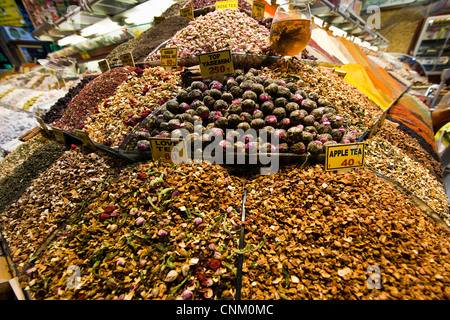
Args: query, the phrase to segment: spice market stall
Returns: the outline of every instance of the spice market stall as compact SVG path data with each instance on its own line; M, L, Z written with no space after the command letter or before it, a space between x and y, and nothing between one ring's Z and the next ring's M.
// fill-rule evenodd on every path
M186 23L181 17L168 18L121 49L128 50L144 61L133 66L113 65L120 54L111 52L110 68L97 76L83 78L54 103L42 117L48 128L21 145L0 162L2 195L0 199L0 226L2 249L7 253L11 269L27 299L116 300L259 300L342 299L355 300L378 299L450 299L449 239L450 225L449 207L442 179L442 168L428 135L430 120L423 105L411 105L407 94L384 96L373 86L354 86L338 68L324 67L312 60L282 59L271 51L269 30L243 11L227 9L207 12ZM213 142L217 144L215 151L245 156L244 163L211 163L203 158L177 163L158 157L152 144L155 140L176 141L185 133L185 141L194 143L193 154L205 155ZM198 56L226 51L233 70L227 73L202 76ZM363 151L359 165L329 170L329 149L354 147ZM266 175L259 171L264 163L248 163L252 155L279 155L279 168ZM229 33L216 23L224 19L254 33L238 33L228 45L221 35ZM162 63L160 49L177 46L179 65L169 68ZM129 153L140 155L140 161L127 162L120 156ZM56 141L58 129L71 136L73 140ZM179 21L176 28L158 29L164 22ZM269 132L272 140L261 140L261 132ZM143 45L145 40L159 34L154 43ZM192 6L205 1L191 1ZM245 66L238 64L245 57Z

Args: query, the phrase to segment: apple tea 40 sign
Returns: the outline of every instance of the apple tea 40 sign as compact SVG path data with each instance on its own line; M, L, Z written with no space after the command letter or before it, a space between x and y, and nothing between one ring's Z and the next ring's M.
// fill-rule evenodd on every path
M351 143L349 144L342 144L330 145L326 147L325 167L326 171L330 171L344 169L348 169L360 167L364 166L364 159L365 143Z

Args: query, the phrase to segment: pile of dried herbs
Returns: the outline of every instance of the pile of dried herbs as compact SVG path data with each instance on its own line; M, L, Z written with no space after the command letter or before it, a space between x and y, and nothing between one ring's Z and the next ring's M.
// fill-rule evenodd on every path
M53 151L59 158L55 163L53 159L52 166L47 165L39 176L35 174L32 181L28 182L29 187L21 194L20 198L5 209L0 216L0 224L2 228L2 235L9 245L13 261L16 269L20 270L25 267L27 263L32 256L57 227L74 213L87 197L94 195L94 191L111 175L116 173L121 164L115 159L110 156L93 153L80 149L70 150L65 152L62 145L51 142L37 151L15 171L22 172L21 168L34 167L37 161L42 161L52 155L51 150L42 150L47 147L58 148ZM13 189L16 184L18 188L24 189L27 185L15 178L15 185L2 182L2 186ZM10 179L14 178L14 174L6 178ZM41 152L38 157L37 152Z
M385 182L366 169L360 169L344 174L325 172L321 164L300 170L294 166L284 168L274 176L261 176L247 183L246 245L257 250L244 254L242 298L247 300L292 299L344 299L348 300L383 299L450 299L450 272L448 265L450 250L449 232L436 225L433 220L415 207L408 199Z
M228 299L232 299L235 293L236 253L243 188L239 180L229 177L226 170L216 165L205 164L174 167L169 165L149 162L138 166L133 166L125 170L116 178L107 179L99 193L73 223L68 225L60 232L57 240L53 242L22 278L23 284L34 299ZM68 269L72 264L80 269L80 282L71 289Z

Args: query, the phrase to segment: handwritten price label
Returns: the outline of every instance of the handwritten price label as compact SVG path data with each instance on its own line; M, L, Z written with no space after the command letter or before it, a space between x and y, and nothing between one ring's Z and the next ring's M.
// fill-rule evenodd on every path
M62 144L66 144L66 141L64 133L61 129L52 127L52 130L54 134L55 138L56 141Z
M102 60L98 62L99 67L102 73L106 72L106 71L110 70L110 67L108 62L105 58L105 60Z
M81 58L85 60L89 59L91 58L89 54L85 51L81 51L80 54Z
M193 7L192 6L188 6L190 7L187 7L180 9L180 16L182 16L190 19L194 19Z
M155 161L159 160L165 162L180 163L180 159L184 159L188 155L183 151L187 150L184 147L184 141L182 149L178 150L178 146L181 141L173 140L169 138L151 138L150 141L152 156L153 160Z
M352 143L350 144L342 144L330 145L326 147L325 169L328 171L361 167L364 165L364 155L365 147L364 143Z
M259 18L264 18L265 8L265 4L260 2L255 1L253 2L252 13L252 17Z
M94 144L87 133L81 130L75 129L74 132L79 138L85 146L86 146L92 150L96 151L96 148Z
M233 9L238 9L238 1L218 1L217 3L216 1L215 8L216 10Z
M127 53L120 56L120 57L122 64L122 66L130 66L134 67L135 66L134 59L132 53Z
M161 16L155 16L154 19L154 26L158 25L160 23L165 20L165 17Z
M178 49L177 47L173 47L171 48L162 48L161 51L161 66L166 67L176 67L178 63L177 56L178 58Z
M209 53L199 55L199 62L202 78L208 78L212 76L224 74L229 74L234 72L234 68L232 59L231 50L225 50Z

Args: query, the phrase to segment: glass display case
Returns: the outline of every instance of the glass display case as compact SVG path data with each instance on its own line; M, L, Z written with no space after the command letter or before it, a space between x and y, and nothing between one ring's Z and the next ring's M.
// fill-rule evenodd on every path
M440 75L444 69L450 68L450 48L449 44L450 30L450 15L441 15L439 16L431 16L426 19L414 50L414 56L424 67L427 75Z

